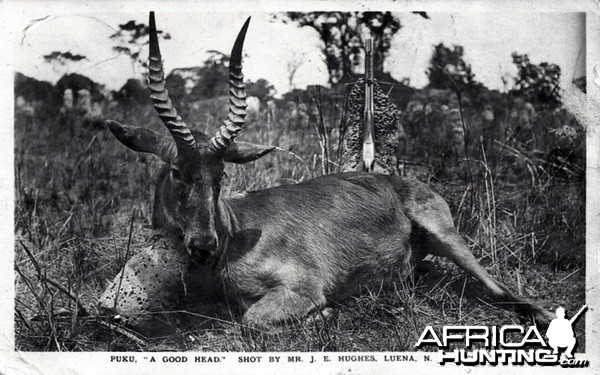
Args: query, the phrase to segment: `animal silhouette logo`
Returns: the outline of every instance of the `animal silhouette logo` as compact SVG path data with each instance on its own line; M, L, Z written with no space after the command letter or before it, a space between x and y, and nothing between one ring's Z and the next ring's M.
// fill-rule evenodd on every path
M576 339L573 330L573 324L587 308L585 304L569 321L565 317L565 309L559 306L556 310L556 314L557 318L553 319L548 328L546 335L548 338L548 342L553 350L553 354L558 354L560 348L566 348L565 355L569 358L573 358L573 354L572 352L576 343Z

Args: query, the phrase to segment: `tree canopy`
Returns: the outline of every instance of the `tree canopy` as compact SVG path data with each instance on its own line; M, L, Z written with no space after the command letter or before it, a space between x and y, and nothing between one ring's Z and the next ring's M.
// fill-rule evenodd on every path
M52 63L57 63L64 66L67 62L78 62L87 58L86 56L78 54L74 54L69 51L66 52L54 51L47 55L43 55L44 61Z
M110 36L110 39L115 40L117 44L112 49L119 54L128 56L132 61L132 67L134 70L137 68L146 66L146 57L141 57L140 54L143 46L149 43L149 26L143 23L136 23L133 19L124 24L120 24L117 32ZM158 37L166 40L170 39L170 34L165 33L161 30L157 30Z
M364 43L363 38L366 36L374 39L374 68L376 76L383 72L385 59L391 46L392 37L400 30L401 26L400 20L390 12L287 12L287 19L297 23L302 27L306 26L315 29L323 42L322 50L329 74L329 84L336 84L340 82L349 80L352 75L358 73L357 69L362 63L361 59L364 49Z
M475 80L475 76L472 72L471 65L465 62L464 57L464 47L455 44L452 48L446 47L442 42L434 47L434 51L430 60L430 66L426 71L429 81L428 88L462 90L478 85Z
M559 88L561 74L561 70L558 65L546 62L535 64L531 63L527 54L521 55L515 52L511 55L518 70L518 75L515 81L515 87L510 93L524 97L531 102L536 102L553 107L558 107L561 103L561 98Z

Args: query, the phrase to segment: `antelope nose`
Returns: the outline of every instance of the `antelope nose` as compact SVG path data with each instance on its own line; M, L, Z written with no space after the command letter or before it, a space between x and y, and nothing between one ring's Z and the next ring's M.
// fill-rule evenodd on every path
M190 252L207 251L213 252L217 246L217 239L215 235L210 234L206 234L207 235L186 236L185 243L186 246Z
M205 262L216 249L217 245L217 241L216 236L206 235L201 236L186 236L184 242L186 246L188 253L193 261L201 263Z

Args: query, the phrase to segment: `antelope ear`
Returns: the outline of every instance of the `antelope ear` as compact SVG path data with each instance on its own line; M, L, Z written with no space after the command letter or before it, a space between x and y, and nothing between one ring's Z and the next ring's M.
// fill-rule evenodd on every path
M175 143L171 138L160 135L148 129L128 126L111 120L107 120L106 125L113 135L124 145L134 151L138 152L151 153L158 156L165 162L170 163L175 160L177 153L177 149Z
M259 159L277 148L274 146L268 146L239 141L235 141L229 145L223 155L223 160L227 162L237 163L240 164L250 162Z

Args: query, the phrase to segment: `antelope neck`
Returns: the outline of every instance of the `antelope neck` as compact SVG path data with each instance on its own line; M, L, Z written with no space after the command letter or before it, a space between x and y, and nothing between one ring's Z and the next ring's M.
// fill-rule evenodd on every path
M227 244L234 234L236 225L235 215L232 208L230 206L220 195L218 199L216 218L220 222L216 223L216 228L218 239L218 248L212 256L217 262L222 258L226 251Z

